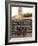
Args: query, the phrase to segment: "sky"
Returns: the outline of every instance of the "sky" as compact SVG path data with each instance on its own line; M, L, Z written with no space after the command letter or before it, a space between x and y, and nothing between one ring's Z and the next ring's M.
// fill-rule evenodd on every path
M33 8L22 7L22 13L32 13L33 12ZM12 7L12 16L18 15L18 13L19 7Z

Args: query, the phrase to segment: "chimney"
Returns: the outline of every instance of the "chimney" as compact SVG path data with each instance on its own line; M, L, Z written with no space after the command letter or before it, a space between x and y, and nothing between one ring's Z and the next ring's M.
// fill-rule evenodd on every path
M22 13L22 8L20 6L19 9L18 14L21 15Z

